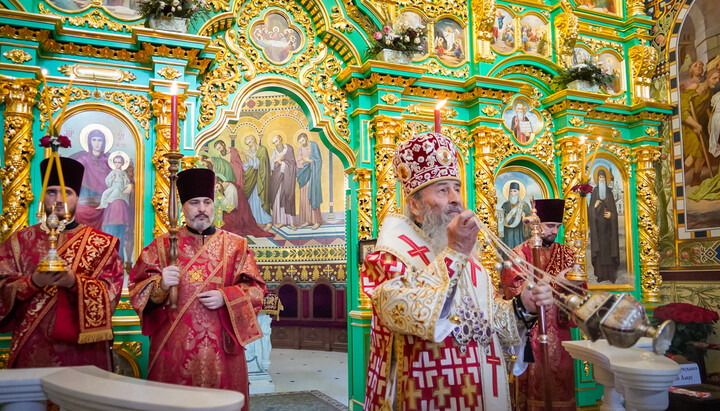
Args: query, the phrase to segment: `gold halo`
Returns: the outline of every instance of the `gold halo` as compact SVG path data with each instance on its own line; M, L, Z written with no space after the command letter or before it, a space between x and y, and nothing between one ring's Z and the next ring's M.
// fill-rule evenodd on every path
M114 165L113 161L116 156L120 155L124 160L124 166L120 168L122 169L120 170L126 170L129 165L130 161L129 155L124 152L119 150L112 152L108 157L108 164L111 170L114 170Z
M113 145L114 139L113 135L110 129L106 126L101 124L96 123L92 123L85 126L81 131L79 135L79 140L82 147L86 152L91 152L89 148L88 140L88 136L90 132L97 129L102 132L105 138L105 144L104 153L106 153L111 149Z
M504 185L502 191L503 195L506 200L509 200L509 189L510 183L514 182L518 183L520 187L519 192L519 199L520 201L524 200L526 193L526 188L524 184L520 181L516 179L514 179L507 181Z
M605 171L606 177L606 185L610 180L611 172L608 168L604 166L598 165L593 172L594 183L597 185L599 184L598 179L598 173L601 169Z
M309 130L305 129L301 129L294 133L293 139L293 143L294 142L299 144L298 137L299 139L300 134L305 134L307 137L309 143L311 140L311 134Z

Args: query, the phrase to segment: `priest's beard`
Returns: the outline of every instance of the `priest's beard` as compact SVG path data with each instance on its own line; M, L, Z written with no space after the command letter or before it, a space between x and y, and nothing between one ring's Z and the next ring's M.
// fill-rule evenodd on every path
M450 222L459 214L463 211L461 207L452 205L447 205L444 209L440 210L423 203L420 210L424 215L422 226L422 231L430 241L430 245L433 251L437 254L441 253L448 245L447 228Z
M601 200L605 200L606 196L606 183L604 182L599 182L598 186L599 190L599 197Z
M519 200L519 195L510 195L509 197L510 204L513 205L517 204Z

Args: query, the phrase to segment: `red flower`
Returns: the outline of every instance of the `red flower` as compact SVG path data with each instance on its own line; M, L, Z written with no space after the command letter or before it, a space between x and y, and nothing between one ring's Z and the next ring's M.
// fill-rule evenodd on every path
M583 184L578 184L572 187L571 190L578 193L583 197L591 193L593 189L592 185L591 185L587 183L581 183Z
M67 148L71 147L71 143L70 139L66 136L61 135L59 136L58 137L58 142L61 148Z
M51 144L51 138L48 134L40 139L40 146L45 148L49 148Z

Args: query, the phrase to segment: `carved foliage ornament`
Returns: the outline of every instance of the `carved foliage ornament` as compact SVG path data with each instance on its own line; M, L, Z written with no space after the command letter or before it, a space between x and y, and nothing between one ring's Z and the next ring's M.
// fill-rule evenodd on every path
M183 75L180 71L173 67L169 66L165 66L157 72L159 75L168 80L174 80L181 77Z
M22 64L31 60L32 60L32 56L24 50L18 49L13 49L3 53L3 56L11 61L16 64Z
M66 76L74 76L78 78L118 82L129 82L136 79L136 76L131 72L117 68L100 67L85 65L74 64L70 65L63 65L57 69Z

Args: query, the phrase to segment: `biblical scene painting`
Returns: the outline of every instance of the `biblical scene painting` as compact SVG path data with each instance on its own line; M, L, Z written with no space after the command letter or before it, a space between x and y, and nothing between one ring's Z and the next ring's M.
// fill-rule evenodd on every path
M678 102L679 117L673 124L673 130L680 131L682 143L681 155L676 151L676 181L683 181L682 187L678 187L678 203L675 209L684 211L678 213L678 223L681 228L677 232L680 239L688 239L692 236L687 231L710 230L720 228L720 136L720 43L720 34L710 31L717 23L711 19L716 15L717 2L710 0L700 0L693 3L680 29L677 51L678 86L673 100ZM708 28L707 33L699 28Z
M628 275L628 245L630 238L628 230L630 217L626 211L627 200L626 191L627 183L623 174L614 163L605 158L596 158L590 171L591 179L590 184L594 187L590 195L586 196L588 221L587 268L588 284L593 285L615 287L613 286L634 284L634 278Z
M498 7L497 10L493 27L492 32L491 46L494 51L501 54L510 54L516 49L516 32L515 27L516 23L514 15L508 10Z
M119 238L120 256L127 270L136 261L136 230L135 217L137 185L137 141L132 131L125 122L111 114L95 110L85 110L69 116L62 125L60 134L69 137L72 144L70 148L61 150L61 155L73 158L83 164L85 170L78 204L75 215L77 221Z
M499 236L508 247L513 248L528 239L530 235L530 230L523 222L523 218L532 214L532 200L548 198L549 194L548 189L537 174L527 168L511 166L500 171L495 180L495 184L497 199L497 207L496 214Z
M548 42L549 26L547 22L535 14L529 14L524 16L520 20L520 32L518 36L518 45L520 50L528 54L534 54L542 56L548 56L551 48Z
M585 63L585 62L593 59L591 52L587 49L583 47L577 47L577 46L573 49L572 62L573 66Z
M466 61L466 55L467 47L465 29L457 22L450 18L442 18L437 21L434 26L434 50L441 62L451 66L457 66Z
M396 32L402 31L403 28L410 27L423 28L427 30L427 20L417 12L408 10L409 11L401 11L393 24L393 30ZM413 59L422 59L428 55L429 47L431 36L428 35L420 46L420 51L413 55Z
M622 13L622 8L618 1L619 0L578 0L577 3L578 8L583 9L590 10L598 12L614 14L619 15Z
M250 38L254 45L261 49L266 58L271 62L278 65L284 64L290 60L294 54L300 51L304 46L305 40L303 32L300 28L293 25L286 14L276 10L272 10L266 14L263 20L258 21L252 25Z
M531 105L524 99L516 99L511 106L507 108L503 114L504 124L506 128L518 143L524 145L528 145L532 143L537 135L542 131L543 123L537 111L530 110Z
M139 6L137 0L102 0L102 6L115 17L125 20L134 20L140 18ZM52 6L63 11L70 12L79 11L85 9L91 4L91 0L45 0Z
M624 62L618 55L613 52L606 51L598 54L598 65L603 73L613 75L615 76L614 81L607 87L603 86L602 90L609 94L618 94L624 91L625 87L624 86L625 82L624 77Z

